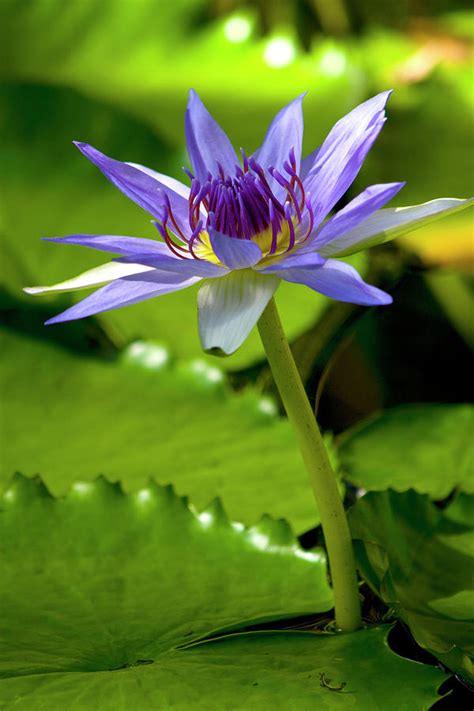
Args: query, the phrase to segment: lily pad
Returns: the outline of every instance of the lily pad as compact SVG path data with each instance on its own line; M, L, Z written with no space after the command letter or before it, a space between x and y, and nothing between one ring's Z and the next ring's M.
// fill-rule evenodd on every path
M215 495L220 496L233 519L253 524L264 512L288 518L299 533L319 523L310 485L291 428L286 420L278 416L274 403L250 388L239 394L231 393L221 371L202 360L172 363L163 346L138 342L132 345L118 362L107 362L66 352L56 345L6 330L2 335L3 346L0 367L3 402L1 481L5 484L16 470L30 476L46 470L45 482L54 494L63 494L76 479L90 480L99 473L114 481L120 479L127 490L138 490L150 477L162 484L173 483L179 494L187 494L198 508L205 506Z
M386 641L387 627L368 629L349 635L318 635L308 632L275 632L228 634L258 620L276 621L284 616L328 610L332 599L326 580L325 559L321 552L302 553L284 523L266 519L249 530L231 524L218 504L197 516L169 489L151 485L134 495L124 495L119 488L100 480L92 484L77 484L65 498L54 499L40 482L17 477L2 503L2 633L0 701L5 711L15 708L19 711L85 711L92 708L102 711L229 708L238 710L294 707L297 711L346 708L394 710L429 707L445 675L439 670L402 659L390 650ZM222 637L206 642L211 634Z
M408 625L417 642L437 656L446 666L474 680L473 656L474 652L474 537L473 520L466 521L466 494L461 504L456 501L444 511L435 507L426 496L421 496L413 491L402 493L389 491L368 493L350 510L349 517L359 567L362 575L382 599L393 608Z
M0 178L3 202L3 220L5 251L3 283L20 295L22 287L42 283L56 283L107 261L113 256L92 250L43 242L39 238L77 233L122 234L153 238L158 234L150 223L149 216L108 183L99 172L74 149L70 140L85 139L118 158L144 163L180 178L180 167L186 160L183 154L172 150L141 123L100 103L82 97L74 91L47 87L13 85L0 90L0 113L2 117L2 134L8 137L8 145L4 146ZM165 340L173 353L181 357L202 356L197 327L196 287L100 315L99 320L119 345L140 338ZM305 287L283 283L277 292L277 301L288 337L292 340L311 327L328 305L328 300ZM244 368L263 358L265 354L255 331L233 357L222 360L221 367L231 369ZM50 317L64 308L64 301L48 300ZM363 271L366 263L363 255L357 255L353 264ZM9 266L13 259L22 267L13 269ZM77 301L85 296L84 291L72 296ZM28 210L23 209L26 194L28 198Z
M141 659L152 659L169 650L223 630L261 621L328 610L332 607L332 594L327 581L325 555L319 551L308 553L300 550L287 523L265 517L250 530L230 522L219 500L198 515L171 488L150 483L136 493L125 495L120 487L101 479L91 482L76 482L65 497L53 498L42 482L17 475L4 495L2 506L2 581L3 637L16 645L2 664L4 676L62 671L113 670Z
M352 484L370 491L381 491L387 488L402 491L412 488L421 493L425 493L434 499L444 499L455 487L474 494L474 479L473 475L474 451L472 434L474 422L474 409L470 404L438 405L406 405L388 410L346 432L340 440L338 453L347 478Z

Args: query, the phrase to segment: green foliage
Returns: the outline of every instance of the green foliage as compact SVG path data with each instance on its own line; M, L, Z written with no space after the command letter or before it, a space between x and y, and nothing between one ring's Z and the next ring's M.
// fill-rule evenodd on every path
M372 78L374 88L379 91L391 86L394 90L388 105L389 120L372 152L368 156L363 173L366 184L406 179L407 184L394 200L395 205L409 205L443 196L469 197L474 194L474 178L470 165L469 152L465 148L471 145L473 98L469 52L459 43L460 60L456 66L451 65L446 47L434 31L426 40L426 46L403 33L383 31L368 33L357 46L361 61ZM430 39L433 56L429 58L427 49ZM415 78L409 78L410 66L415 72ZM416 66L423 72L416 78ZM452 47L456 45L456 40L452 40Z
M183 113L189 88L194 86L207 102L212 102L213 110L224 126L231 126L236 146L244 145L248 152L256 149L263 139L265 128L277 110L301 93L314 88L307 102L308 153L322 139L332 123L362 98L366 87L366 78L343 44L328 39L320 41L310 56L298 55L290 66L276 70L265 62L264 55L268 39L260 40L253 33L248 42L234 44L225 37L225 21L211 21L207 14L209 3L202 0L157 3L152 0L143 0L139 3L125 3L120 0L105 0L99 5L93 0L85 0L77 5L66 5L60 0L31 0L19 9L15 0L7 0L0 7L0 39L5 55L2 74L4 81L28 81L75 88L84 94L120 108L143 121L175 145L182 145ZM46 35L49 42L37 41Z
M54 494L62 494L77 479L91 480L100 473L114 481L121 480L126 489L136 491L151 477L160 484L173 483L179 494L189 495L194 506L201 508L216 496L220 496L233 519L253 524L263 512L286 517L300 533L319 521L308 479L289 424L277 416L275 405L250 388L239 394L232 394L225 384L222 373L201 360L171 364L163 347L137 343L131 346L119 362L105 362L68 353L54 345L6 330L2 335L1 386L4 407L3 438L5 443L0 476L4 485L16 470L30 476L46 470L45 482Z
M429 494L432 499L444 499L455 488L474 494L474 480L472 473L474 448L472 436L473 426L473 408L469 405L428 405L407 405L388 410L345 433L341 439L338 451L345 474L352 484L370 491L382 491L389 488L402 492L412 488L421 493Z
M66 498L54 499L40 482L18 477L4 497L2 519L3 646L1 660L0 702L5 710L32 711L139 709L233 708L237 710L283 708L289 698L295 711L347 708L348 698L354 710L427 708L436 698L436 689L445 677L439 670L402 659L388 648L385 628L367 629L351 635L318 635L308 632L261 632L221 636L225 632L254 622L328 609L332 600L326 580L324 556L318 552L304 554L297 546L285 524L266 518L250 530L231 526L219 503L198 517L169 489L151 485L134 495L124 495L118 487L100 480L92 484L76 484ZM205 638L219 633L222 638L205 643Z
M263 59L273 24L259 26L251 9L249 38L235 45L226 38L226 22L206 0L141 1L105 0L3 0L0 4L0 133L2 137L0 175L1 288L6 324L1 358L2 430L1 484L6 488L14 471L22 472L5 494L0 519L1 591L0 702L1 711L115 711L169 709L256 709L409 711L429 708L445 675L438 669L413 663L391 652L383 626L344 636L278 629L296 615L328 612L333 602L323 553L301 551L283 517L300 533L319 523L311 492L289 425L253 386L233 393L217 367L243 371L264 357L256 332L233 357L219 362L201 354L196 325L196 288L77 323L45 329L42 322L85 294L34 302L21 294L21 286L61 281L110 259L107 254L42 242L38 238L82 232L157 237L147 215L118 192L70 145L73 139L88 141L115 158L142 163L181 179L186 158L183 146L183 112L189 87L196 88L236 144L250 152L258 146L275 111L303 91L310 91L305 100L305 154L321 142L334 121L370 94L395 86L388 108L389 120L347 198L373 183L408 180L394 204L410 204L445 195L464 197L474 192L469 146L472 128L472 79L463 38L472 35L472 20L466 12L436 21L439 33L426 26L426 38L384 28L332 40L318 33L305 55L295 43L295 60L287 67L275 70ZM474 485L472 477L472 409L467 405L409 405L387 411L342 435L338 451L349 483L369 491L350 512L360 572L375 592L407 623L417 641L451 669L473 679L473 631ZM404 242L425 264L465 268L471 246L467 224L447 221ZM293 341L318 323L328 302L304 287L282 284L276 297L286 332ZM421 362L424 353L413 335L412 305L425 314L427 296L412 290L409 308L395 291L396 335L386 333L379 314L369 348L383 359L399 333ZM450 282L443 292L429 273L426 281L454 325L465 337L469 320L468 298ZM337 324L329 339L316 328L301 344L308 374L314 375L314 343L321 337L318 366L323 368L343 333ZM360 8L361 22L370 24L379 11ZM246 625L269 622L270 631L247 632ZM393 273L404 269L393 251L378 254L397 263ZM328 384L329 417L339 402ZM349 355L346 383L358 378ZM437 400L442 391L426 388L426 399ZM431 502L451 496L442 509ZM353 263L366 272L365 256ZM46 487L32 478L42 471ZM430 51L440 57L430 68Z
M172 488L151 483L134 494L125 495L119 486L100 480L75 483L66 497L55 499L40 481L17 476L4 495L2 519L2 590L5 634L16 642L13 656L3 663L3 673L15 676L24 674L114 669L139 659L147 659L218 632L256 622L328 610L332 605L332 594L326 579L325 556L320 552L306 554L299 549L287 523L264 517L253 529L232 526L218 499L202 514L193 513ZM34 625L25 624L27 615L36 621ZM29 525L20 525L25 515Z
M463 495L444 510L437 509L426 496L421 496L413 491L402 493L386 491L368 493L349 511L350 523L359 567L363 576L380 597L393 608L408 625L417 642L437 656L447 667L474 679L473 655L474 623L474 532L472 515L468 520L468 512L472 513L474 497Z

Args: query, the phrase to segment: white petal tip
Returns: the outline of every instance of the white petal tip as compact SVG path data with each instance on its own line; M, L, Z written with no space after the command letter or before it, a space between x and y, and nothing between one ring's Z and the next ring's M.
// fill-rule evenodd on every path
M30 295L36 295L41 294L47 291L47 287L24 287L23 290L26 293Z
M222 349L223 348L216 346L211 347L203 348L206 354L221 358L224 358L229 356L238 349L235 349L231 351L226 351Z

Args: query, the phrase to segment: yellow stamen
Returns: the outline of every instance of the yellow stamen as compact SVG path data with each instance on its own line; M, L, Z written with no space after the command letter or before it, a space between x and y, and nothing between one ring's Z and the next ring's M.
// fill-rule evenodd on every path
M260 247L263 256L259 264L271 264L273 260L277 261L282 255L287 252L290 242L290 231L286 221L282 225L282 230L277 237L277 244L275 252L270 255L272 243L272 230L269 228L255 235L251 239ZM224 266L213 251L209 234L206 230L200 232L199 238L194 243L193 250L198 258L203 259L220 266ZM295 244L296 249L299 244Z

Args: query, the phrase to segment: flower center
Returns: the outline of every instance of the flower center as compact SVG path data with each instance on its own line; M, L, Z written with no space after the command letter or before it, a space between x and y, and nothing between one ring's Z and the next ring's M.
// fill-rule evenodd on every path
M236 239L253 240L261 248L263 256L268 257L292 250L310 235L313 225L313 214L310 203L296 169L295 150L291 149L283 167L286 176L271 166L266 170L252 157L248 158L242 150L243 166L236 166L234 177L226 176L222 167L218 162L218 176L212 176L209 172L206 181L202 183L190 172L186 171L191 180L191 187L188 201L191 236L185 237L174 216L168 199L166 202L161 223L157 223L157 227L171 251L176 255L183 258L210 259L215 262L209 238L209 228ZM178 238L179 242L172 238L170 231Z

